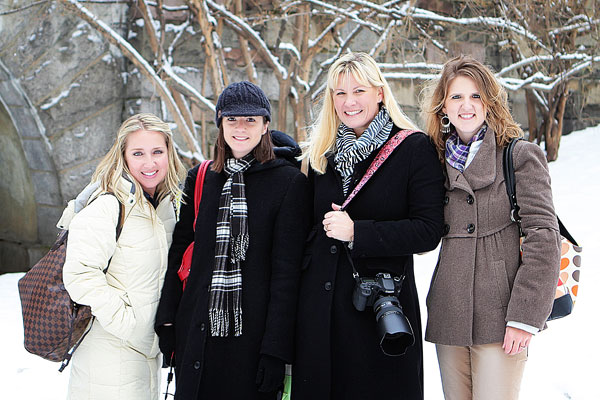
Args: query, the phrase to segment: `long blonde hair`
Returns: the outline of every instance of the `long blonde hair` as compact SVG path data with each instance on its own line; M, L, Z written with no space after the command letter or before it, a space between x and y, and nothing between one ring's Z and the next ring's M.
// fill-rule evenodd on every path
M514 121L509 109L506 91L500 84L489 67L469 56L461 55L447 61L444 65L440 78L429 83L423 91L422 111L426 124L427 132L432 139L441 162L444 163L445 155L445 143L449 135L441 133L441 119L444 114L442 110L446 100L448 89L453 79L460 75L473 79L479 91L481 100L487 111L485 120L488 126L494 131L497 145L504 148L512 138L523 136L523 132L519 125Z
M308 157L310 165L316 172L323 174L327 166L326 155L334 151L337 129L341 122L335 110L333 98L333 91L341 76L351 74L361 85L382 88L383 92L383 102L394 124L402 129L417 129L415 125L403 112L395 99L389 86L382 74L374 59L366 53L358 52L345 54L333 63L328 72L327 83L321 108L315 123L309 129L308 141L304 145L306 151L303 157Z
M132 116L125 121L118 130L116 139L111 148L98 165L92 178L93 182L98 181L102 190L114 193L123 204L127 200L124 194L118 190L120 179L124 173L135 185L136 190L135 194L136 202L142 205L143 195L143 190L140 184L133 178L125 161L124 154L128 136L132 133L142 130L152 131L162 133L165 139L167 149L168 161L167 173L164 180L158 186L156 191L158 202L170 195L179 197L181 195L180 182L185 178L186 170L176 153L174 146L172 134L168 124L152 114L144 113Z

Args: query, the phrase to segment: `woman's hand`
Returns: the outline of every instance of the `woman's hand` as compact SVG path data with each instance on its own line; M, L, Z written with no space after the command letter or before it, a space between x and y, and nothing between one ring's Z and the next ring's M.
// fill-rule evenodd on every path
M353 241L354 237L354 223L347 213L346 211L339 211L341 207L332 202L332 209L334 210L325 214L323 222L323 226L327 236L341 241L348 242Z
M533 335L530 333L520 329L508 326L506 328L504 340L503 344L503 348L506 354L510 355L514 355L526 350L527 346L528 346Z

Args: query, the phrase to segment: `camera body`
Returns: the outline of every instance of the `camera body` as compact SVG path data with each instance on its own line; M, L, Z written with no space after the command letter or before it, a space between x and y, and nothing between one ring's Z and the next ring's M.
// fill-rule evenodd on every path
M360 277L357 282L353 292L353 306L359 311L364 311L367 306L373 306L376 300L381 296L391 296L398 297L402 286L402 279L396 276L392 277L390 273L377 273L374 278L370 278Z
M402 356L414 342L413 332L410 323L404 314L398 298L402 287L404 276L400 277L394 276L388 273L377 273L374 278L358 277L356 283L352 297L353 306L359 311L364 311L367 306L373 307L377 325L380 347L384 354L391 356Z

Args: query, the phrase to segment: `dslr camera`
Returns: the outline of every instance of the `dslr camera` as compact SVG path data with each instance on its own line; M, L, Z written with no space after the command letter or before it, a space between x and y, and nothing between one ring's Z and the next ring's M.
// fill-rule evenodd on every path
M373 307L377 325L380 347L384 354L391 356L403 355L408 347L415 343L411 326L403 311L398 298L401 290L404 277L392 276L388 273L377 273L374 278L358 277L354 288L352 301L355 308L359 311L364 311L367 306Z

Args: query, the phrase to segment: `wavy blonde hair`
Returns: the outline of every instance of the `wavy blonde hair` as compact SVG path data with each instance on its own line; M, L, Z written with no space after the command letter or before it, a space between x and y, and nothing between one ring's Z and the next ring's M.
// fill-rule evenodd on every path
M167 173L164 180L158 186L156 190L158 202L170 195L180 198L181 194L180 182L185 178L186 170L176 153L172 135L169 125L151 113L142 113L129 117L119 128L116 139L111 148L98 165L92 178L92 182L98 181L102 190L114 193L123 204L127 201L126 197L118 189L119 181L124 173L135 185L136 190L135 197L137 203L142 204L144 196L142 186L133 178L125 160L124 155L128 136L132 133L142 130L158 132L163 134L166 143L168 159Z
M513 120L508 104L507 94L490 69L472 57L462 55L449 60L444 64L440 78L429 83L423 90L422 111L423 117L426 122L426 128L436 148L440 161L444 164L445 154L445 143L449 135L441 133L441 119L444 114L442 110L446 100L448 89L453 79L460 75L473 79L480 93L480 97L487 112L485 120L489 128L494 131L497 145L504 148L512 138L523 137L523 132L519 125Z
M327 166L327 154L334 151L337 129L341 122L335 110L333 96L333 92L341 76L351 75L363 86L383 88L383 102L394 124L402 129L417 129L415 124L411 121L402 110L395 99L389 86L382 74L374 59L366 53L359 52L355 53L350 52L342 56L332 64L328 72L327 83L320 111L314 124L309 128L308 141L302 145L306 151L301 158L308 158L310 165L316 172L323 174Z

